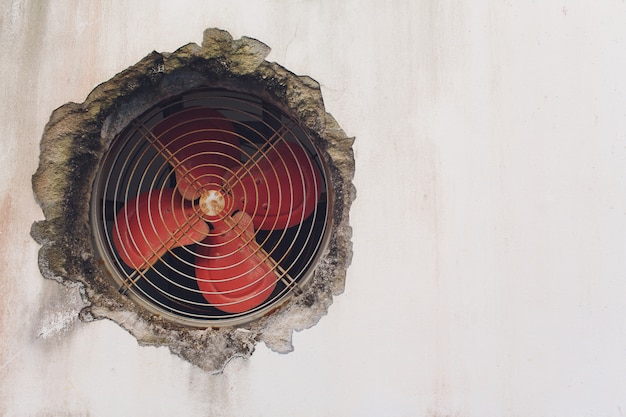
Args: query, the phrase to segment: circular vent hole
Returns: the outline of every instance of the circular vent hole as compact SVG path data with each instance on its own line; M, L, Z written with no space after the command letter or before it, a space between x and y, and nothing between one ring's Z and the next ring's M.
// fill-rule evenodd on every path
M289 114L263 99L251 94L220 89L203 88L187 92L159 103L134 120L113 140L96 175L90 209L95 245L110 277L121 292L151 311L181 324L204 327L245 323L268 313L290 297L300 294L328 240L331 198L327 169L311 136Z
M233 357L250 357L258 341L283 354L292 350L292 331L310 328L326 314L334 296L342 292L351 253L349 209L356 192L351 182L354 174L353 142L325 110L319 84L308 76L298 76L279 65L265 60L270 47L250 37L235 39L227 32L212 28L204 31L202 45L188 44L171 53L154 52L91 91L83 103L67 103L53 112L42 137L40 165L33 178L33 189L46 218L33 224L32 235L42 245L38 262L44 277L77 285L86 304L78 316L85 321L109 319L126 329L143 345L167 346L171 352L208 371L219 371Z

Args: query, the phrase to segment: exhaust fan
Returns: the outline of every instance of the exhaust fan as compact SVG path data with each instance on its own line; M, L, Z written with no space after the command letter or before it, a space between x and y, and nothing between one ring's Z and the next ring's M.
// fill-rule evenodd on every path
M197 325L237 324L262 315L292 292L300 293L302 283L325 245L330 220L328 214L330 190L326 181L325 168L314 143L292 118L263 100L246 94L204 89L191 91L157 106L135 120L115 141L102 163L92 198L92 221L101 253L113 277L118 279L121 292L131 294L158 313L186 324Z
M324 109L318 84L308 77L298 77L278 65L264 60L270 48L251 38L233 40L227 32L211 29L205 31L202 47L191 43L170 54L154 53L95 89L82 104L68 103L54 112L42 138L40 166L33 179L34 190L47 219L34 224L32 234L41 245L40 268L44 276L68 283L79 282L87 305L80 315L84 321L105 318L118 322L143 344L168 346L172 352L209 371L219 370L233 356L250 356L257 341L264 341L272 350L291 351L291 333L314 324L325 314L333 296L341 292L351 252L348 210L354 196L352 142Z

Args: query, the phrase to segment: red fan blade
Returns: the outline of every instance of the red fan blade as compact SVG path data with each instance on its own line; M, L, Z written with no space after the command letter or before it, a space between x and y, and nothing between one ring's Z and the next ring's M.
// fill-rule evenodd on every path
M270 264L265 253L254 240L252 220L248 215L242 212L238 212L230 219L214 223L214 228L197 251L196 264L196 276L199 288L207 301L220 310L230 313L241 313L252 309L260 305L270 296L276 285L277 277Z
M291 227L298 224L311 215L317 204L322 188L321 175L317 167L302 147L295 143L281 142L251 165L249 169L243 168L226 181L231 187L236 207L251 215L256 229L270 230Z
M164 149L163 154L174 168L177 182L177 189L187 200L196 200L200 195L200 191L210 184L218 185L222 184L225 171L238 163L240 154L239 145L239 139L235 132L233 124L218 111L207 108L188 108L166 118L154 127L153 131L155 138Z
M176 247L188 245L201 241L209 234L209 227L197 213L195 208L172 189L150 190L141 194L126 204L117 214L113 230L113 243L122 260L133 269L143 270L151 266L168 251Z

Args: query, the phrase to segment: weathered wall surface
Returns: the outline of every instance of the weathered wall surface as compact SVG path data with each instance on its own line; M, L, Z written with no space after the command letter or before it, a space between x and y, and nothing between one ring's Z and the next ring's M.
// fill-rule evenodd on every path
M3 180L0 185L0 414L4 416L293 416L619 416L626 412L626 87L626 5L619 1L470 2L276 1L101 2L13 0L0 3L0 157ZM77 291L43 279L37 267L37 246L28 234L33 221L43 218L31 191L30 178L38 165L39 139L52 110L69 101L81 102L95 86L154 50L171 51L188 42L201 42L203 29L213 26L256 38L273 47L268 59L320 81L327 109L355 141L357 199L351 213L355 254L344 292L317 326L294 336L295 352L281 356L260 345L250 360L233 360L222 375L209 375L161 348L140 347L119 325L106 321L83 323L75 318L82 304Z

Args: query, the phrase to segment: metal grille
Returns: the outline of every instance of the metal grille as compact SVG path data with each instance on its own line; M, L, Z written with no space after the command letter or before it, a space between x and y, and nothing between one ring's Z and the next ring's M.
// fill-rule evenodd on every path
M196 326L241 324L267 314L291 296L298 295L309 279L328 238L330 198L326 167L312 137L289 115L267 101L247 93L203 88L160 103L133 121L112 143L99 169L94 186L91 211L95 242L102 259L119 290L152 312L183 324Z

